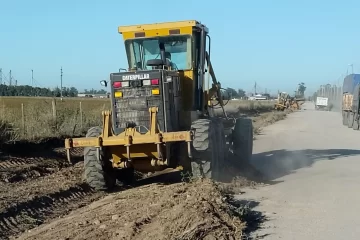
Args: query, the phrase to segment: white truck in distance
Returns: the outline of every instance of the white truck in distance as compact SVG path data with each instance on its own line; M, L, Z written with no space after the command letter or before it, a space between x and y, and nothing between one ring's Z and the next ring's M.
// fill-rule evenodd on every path
M324 97L317 97L316 100L315 105L315 109L318 110L329 110L328 102L328 98Z

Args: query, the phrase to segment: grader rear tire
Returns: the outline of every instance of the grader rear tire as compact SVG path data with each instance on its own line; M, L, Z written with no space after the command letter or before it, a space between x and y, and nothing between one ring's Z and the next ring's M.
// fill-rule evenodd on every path
M355 114L354 116L354 120L352 128L354 129L352 130L359 130L359 121L358 114Z
M347 125L347 121L346 114L348 112L342 111L342 122L345 127Z
M236 156L237 156L242 163L250 163L252 155L253 149L253 127L252 120L247 118L237 118L236 121L232 136L233 142L233 151L235 155Z
M193 122L192 129L195 130L195 134L194 139L192 143L192 152L193 158L191 164L191 168L193 177L198 178L202 178L217 179L219 175L221 169L220 168L223 164L225 156L225 137L224 128L221 122L216 119L200 119Z
M97 153L96 147L84 147L84 155L85 177L86 181L90 186L96 190L110 190L114 188L116 183L116 178L113 170L111 166L109 166L105 163L106 157L103 149L100 149L100 158L98 158ZM101 135L102 131L101 127L93 127L88 130L86 137L97 137Z
M351 111L348 115L348 125L347 123L348 128L352 128L354 121L354 113L352 112Z

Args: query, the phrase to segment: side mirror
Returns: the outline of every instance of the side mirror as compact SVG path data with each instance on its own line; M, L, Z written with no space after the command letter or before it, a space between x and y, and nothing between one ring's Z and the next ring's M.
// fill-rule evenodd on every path
M107 83L108 84L106 80L101 80L100 83L102 86L107 87Z

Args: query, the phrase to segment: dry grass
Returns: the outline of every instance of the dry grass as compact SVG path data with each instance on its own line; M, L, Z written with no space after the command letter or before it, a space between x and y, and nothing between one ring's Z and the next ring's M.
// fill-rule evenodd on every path
M5 142L21 140L37 141L45 138L71 136L80 136L84 134L89 127L101 125L101 111L110 108L110 99L70 98L64 98L62 102L59 98L35 97L0 97L0 134L1 138L0 143ZM226 106L226 111L248 114L266 112L270 112L275 103L271 101L257 101L231 100ZM54 119L54 114L52 104L55 100L56 117ZM23 107L23 115L22 112L22 105Z
M254 134L259 134L263 128L276 122L281 120L285 119L287 114L288 114L288 111L279 112L275 111L271 112L269 112L252 118L253 120L253 126Z
M274 108L275 101L259 101L241 100L232 100L225 106L228 108L235 108L239 110L240 111L247 112L251 111L260 112L265 112L273 110Z
M29 97L0 97L0 132L1 136L7 135L2 137L3 141L30 140L35 141L45 138L68 136L81 135L90 127L101 124L101 111L110 107L110 99L92 99L70 98L61 99ZM55 103L55 113L53 110L53 100Z
M274 109L274 106L275 102L273 101L260 101L240 100L230 100L228 103L225 99L224 103L225 104L225 109L229 114L233 114L237 116L243 114L252 114L257 113L268 112ZM221 112L221 110L218 105L217 107L216 105L216 112Z

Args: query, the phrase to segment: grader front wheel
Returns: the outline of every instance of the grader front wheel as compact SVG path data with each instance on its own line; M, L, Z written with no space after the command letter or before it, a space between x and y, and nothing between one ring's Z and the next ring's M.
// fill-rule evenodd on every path
M359 130L359 120L358 115L359 114L355 113L354 118L353 127L352 125L353 130Z
M223 126L221 122L214 119L200 119L192 123L192 129L195 130L195 134L194 139L192 145L192 152L193 158L191 164L192 175L196 178L202 178L217 179L220 171L220 167L223 165L225 154L225 135Z
M106 159L103 149L100 149L100 153L97 157L97 151L96 147L84 147L84 155L85 177L86 181L90 186L96 190L109 190L115 187L116 181L115 173L111 167L107 165L105 161ZM93 127L88 130L86 137L97 137L101 135L102 131L101 127Z

